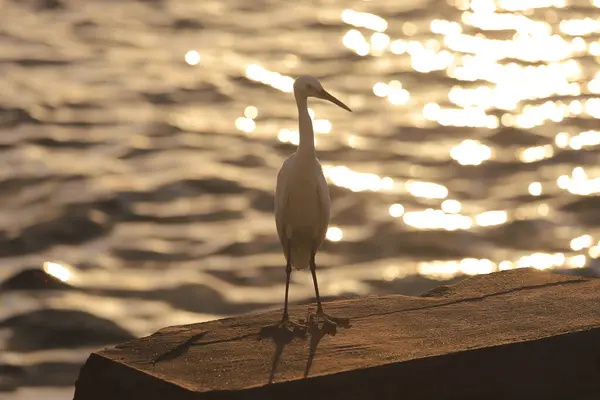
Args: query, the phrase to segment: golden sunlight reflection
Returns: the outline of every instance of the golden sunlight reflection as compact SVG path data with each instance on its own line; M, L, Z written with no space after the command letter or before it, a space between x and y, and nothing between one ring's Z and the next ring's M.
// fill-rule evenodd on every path
M518 268L522 268L531 267L542 270L547 269L554 267L559 267L563 266L566 260L564 253L556 253L552 254L546 253L532 253L534 254L527 255L520 257L516 263Z
M408 48L407 42L401 39L399 39L391 42L390 47L390 51L394 54L398 55L403 54L407 51L407 46Z
M577 167L573 169L571 176L565 175L561 175L557 180L557 186L562 189L566 190L573 194L582 195L588 195L600 192L600 177L594 178L592 179L588 178L588 174L584 171L582 167Z
M598 20L587 17L583 19L579 19L565 20L561 21L559 27L562 32L568 35L573 36L584 36L600 32L600 21Z
M580 254L580 255L573 256L568 258L565 264L567 267L572 268L582 268L586 266L587 260L586 256L584 254Z
M417 272L421 275L427 276L436 279L448 279L461 274L471 275L486 274L496 271L497 267L495 263L488 259L465 258L459 261L435 261L419 262L417 265Z
M251 64L246 67L246 75L248 79L262 83L270 86L283 92L290 93L293 91L293 86L294 80L290 77L282 75L276 72L270 71L261 66L255 64Z
M460 164L463 165L479 165L483 162L488 160L492 157L492 152L491 148L475 140L468 139L463 141L458 145L452 148L449 155Z
M421 275L442 280L449 279L463 274L470 275L487 274L492 272L532 267L531 268L542 270L553 268L565 268L569 269L578 268L583 268L587 262L587 257L583 254L575 255L567 257L562 253L546 253L539 252L521 256L516 261L504 260L497 263L491 260L487 259L466 258L461 260L439 260L419 262L417 265L417 272ZM600 257L600 247L597 247L592 253L593 246L590 250L590 257Z
M539 161L548 158L552 157L554 154L554 148L550 145L545 145L543 146L539 146L523 149L518 152L518 158L525 163L529 163Z
M513 262L508 260L503 260L505 261L501 261L498 265L498 271L502 271L514 269L515 267Z
M396 105L402 104L406 104L410 98L408 90L403 89L401 83L398 81L391 81L389 85L390 90L388 96L388 101L393 104Z
M588 90L593 93L600 93L600 72L596 72L595 76L594 77L588 84ZM600 55L600 54L596 54L599 55Z
M411 65L414 70L423 73L447 69L454 62L454 55L447 50L438 51L440 46L437 41L430 41L429 44L434 46L434 48L428 48L419 42L415 41L410 41L407 46L407 51L411 57Z
M408 192L415 197L419 197L433 199L439 199L446 198L448 194L448 190L445 186L435 183L430 182L414 181L410 180L405 183L405 187Z
M392 217L396 218L400 217L404 214L405 210L403 206L400 204L394 204L389 207L389 213Z
M493 89L487 86L481 86L476 88L466 89L459 86L454 86L449 92L448 97L451 102L463 108L470 107L481 107L488 109L493 107L506 110L511 110L515 109L522 98L518 92L513 91L511 87L507 86L497 86Z
M548 36L552 33L552 29L550 25L543 21L535 21L523 15L510 14L506 13L480 12L465 12L462 16L462 22L468 25L485 30L514 30L524 34L528 34L532 36Z
M524 11L529 9L544 8L554 7L559 8L565 7L566 3L566 0L498 0L498 7L506 11Z
M354 192L391 190L394 185L393 179L389 177L381 177L376 174L370 173L362 173L354 171L344 166L323 166L323 170L325 177L329 179L334 185L347 188Z
M533 182L529 185L528 189L529 193L533 196L540 196L542 193L542 186L540 182Z
M412 36L417 32L417 28L416 25L411 22L404 22L402 26L402 31L404 35L408 36Z
M430 24L430 28L433 33L439 34L447 36L460 33L462 32L462 28L460 24L456 22L438 19L434 19Z
M387 97L388 101L392 104L397 105L401 104L405 104L409 101L410 96L408 91L402 88L402 83L396 80L394 80L388 83L380 82L376 83L373 87L373 92L376 96L381 97Z
M574 251L579 251L592 246L592 238L590 235L586 234L578 237L571 240L570 245L571 249Z
M600 258L600 245L596 245L589 248L589 256L595 259Z
M547 62L563 60L577 52L577 46L557 35L549 36L524 36L515 35L512 41L499 40L465 34L458 34L444 37L444 42L449 49L457 52L475 54L462 56L462 68L457 68L457 78L467 80L475 80L475 75L481 78L492 77L499 72L505 72L509 68L516 72L521 72L529 68L528 71L536 68L520 67L513 63L505 66L495 63L503 59L517 59L530 62L538 62L543 61ZM476 71L477 64L481 67L486 64L491 67L492 71ZM494 79L501 79L506 75L502 73Z
M333 226L328 228L326 235L327 240L335 242L341 241L343 237L343 231L338 227L333 227Z
M244 113L245 117L250 119L254 119L257 117L258 113L258 109L254 106L249 106L245 108Z
M297 130L285 129L280 129L277 136L278 140L283 143L290 143L294 145L299 145L299 131ZM314 140L315 146L317 145L317 141L315 136Z
M584 103L584 112L589 115L595 118L600 118L600 98L588 98Z
M554 102L548 101L539 106L534 106L528 105L524 107L521 114L516 117L516 126L527 129L542 125L549 121L556 122L561 122L566 118L573 114L572 107L562 102ZM589 115L600 114L598 110L591 108L593 103L590 103L590 107L584 107L584 111ZM579 88L578 84L573 84L577 86L577 90L569 95L579 95ZM593 99L590 99L585 102L586 106Z
M361 56L366 56L369 52L370 48L369 44L360 31L352 29L347 32L343 38L343 43L345 47L352 50L356 53Z
M445 212L451 214L456 214L460 212L462 207L460 202L456 200L450 199L444 201L441 205L441 209Z
M375 31L379 32L383 32L387 29L388 25L386 20L374 14L363 12L358 12L350 9L346 9L341 13L341 17L342 21L352 26L366 28Z
M555 143L557 147L561 148L565 148L569 147L575 150L579 150L586 147L596 146L600 144L600 131L591 130L585 131L571 137L567 132L561 132L556 135L555 139Z
M71 273L70 269L63 264L52 262L44 262L43 266L43 270L50 275L51 275L64 282L68 281L71 277Z
M458 214L447 214L441 210L435 210L430 208L423 211L406 212L403 217L403 220L406 225L419 229L426 230L435 230L442 229L450 231L459 230L466 230L471 228L473 224L472 220L470 217Z
M427 120L434 121L443 126L472 127L480 127L494 129L499 126L499 122L498 117L491 115L487 115L484 108L480 107L470 107L462 109L454 108L443 108L435 103L429 103L424 106L422 111L423 115Z
M387 281L391 281L404 278L408 275L408 271L405 269L401 268L396 265L392 265L387 267L382 271L382 278Z
M198 64L200 61L201 57L199 53L195 50L191 50L186 53L184 58L185 58L186 63L193 66Z
M243 132L248 133L254 131L255 127L255 123L252 119L244 117L240 117L235 120L235 125L237 129Z
M313 127L315 134L329 134L332 129L332 125L330 121L326 119L315 119L315 113L312 108L308 108L308 112L313 124ZM294 129L286 129L282 128L279 131L277 136L278 140L284 143L290 143L298 146L300 138L299 135L299 131ZM316 136L314 140L315 146L317 145L317 141Z
M378 32L376 32L371 35L371 50L374 55L382 55L387 48L390 43L390 39L388 35Z
M496 210L494 211L487 211L477 215L475 218L475 221L477 225L485 227L488 226L500 225L506 223L508 218L506 211L500 210Z

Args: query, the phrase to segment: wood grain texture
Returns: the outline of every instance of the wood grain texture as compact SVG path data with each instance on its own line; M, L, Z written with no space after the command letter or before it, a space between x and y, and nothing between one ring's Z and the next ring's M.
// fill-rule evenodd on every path
M152 335L92 354L83 368L76 385L75 398L79 400L106 399L237 399L378 398L437 399L460 398L513 399L582 397L600 395L600 280L565 276L528 269L520 269L473 277L452 286L442 286L419 297L394 296L368 297L330 302L324 305L329 313L350 318L352 326L331 335L313 326L305 337L283 335L272 338L260 336L261 327L280 319L280 310L184 326L165 328ZM308 306L291 307L291 317L305 318Z

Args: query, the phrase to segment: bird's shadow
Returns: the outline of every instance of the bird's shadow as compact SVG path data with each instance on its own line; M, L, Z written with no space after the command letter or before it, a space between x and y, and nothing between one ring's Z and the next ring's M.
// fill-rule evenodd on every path
M351 327L349 318L334 318L337 324L324 323L320 326L314 315L309 312L306 321L300 319L299 323L306 324L306 329L295 327L293 331L275 325L262 327L259 336L259 340L271 338L275 345L275 351L273 356L272 365L268 380L268 383L272 383L280 361L284 348L288 344L295 338L304 339L309 335L310 341L309 353L306 366L304 373L304 377L308 376L315 356L318 345L322 338L328 335L335 336L337 332L337 328L340 327L347 329Z
M157 365L155 364L165 361L174 359L179 357L183 355L188 352L189 348L195 344L193 343L200 339L208 333L208 331L203 331L193 335L179 344L163 353L158 355L158 356L149 362L153 369Z
M337 328L340 327L348 330L351 327L349 318L330 318L335 322L334 324L325 322L320 327L314 315L310 315L308 323L308 333L310 337L310 344L308 357L304 373L304 378L308 377L316 352L318 345L323 337L327 335L335 336L337 333Z

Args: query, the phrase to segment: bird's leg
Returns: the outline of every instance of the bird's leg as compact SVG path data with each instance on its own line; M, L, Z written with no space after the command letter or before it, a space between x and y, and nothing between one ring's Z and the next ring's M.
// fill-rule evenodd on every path
M289 319L288 310L288 301L289 285L292 268L291 263L291 257L289 257L289 251L288 253L288 259L286 267L286 284L285 295L284 310L282 318L279 325L292 331L296 328L304 328L304 326L300 324Z
M349 327L349 320L345 318L337 318L329 315L324 312L320 297L317 279L316 274L316 266L315 257L316 253L314 250L311 256L310 267L312 275L315 291L317 302L317 308L316 315L317 319L322 319L325 324L336 326Z
M284 310L283 315L281 320L278 324L263 328L263 329L274 328L284 328L293 333L296 329L302 330L301 331L306 329L306 326L297 322L293 321L289 319L288 310L288 299L290 278L292 270L291 259L291 241L290 241L287 253L286 274L286 282L285 295Z
M288 311L288 301L289 285L291 273L291 262L289 256L286 265L286 282L285 293L284 310L282 320L282 322L285 321L289 320Z

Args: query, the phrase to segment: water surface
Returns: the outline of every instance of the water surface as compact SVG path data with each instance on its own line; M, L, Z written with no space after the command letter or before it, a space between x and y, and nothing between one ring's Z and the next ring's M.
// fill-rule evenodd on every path
M23 271L41 267L76 290L4 290L0 295L1 340L0 387L22 389L10 393L15 399L71 397L73 380L89 352L103 346L84 329L81 334L74 328L93 317L101 331L116 339L149 334L164 326L197 322L280 305L285 281L284 266L272 215L274 186L278 168L298 142L296 111L291 91L294 77L310 73L355 111L351 114L323 102L311 100L318 154L330 184L333 213L327 241L318 256L321 291L329 298L381 293L419 294L449 279L527 266L594 274L600 254L598 221L600 119L600 2L559 0L340 1L334 0L293 3L281 1L163 1L2 0L0 6L0 283ZM293 273L290 300L307 303L314 295L310 273ZM67 319L74 343L56 343L46 328Z

